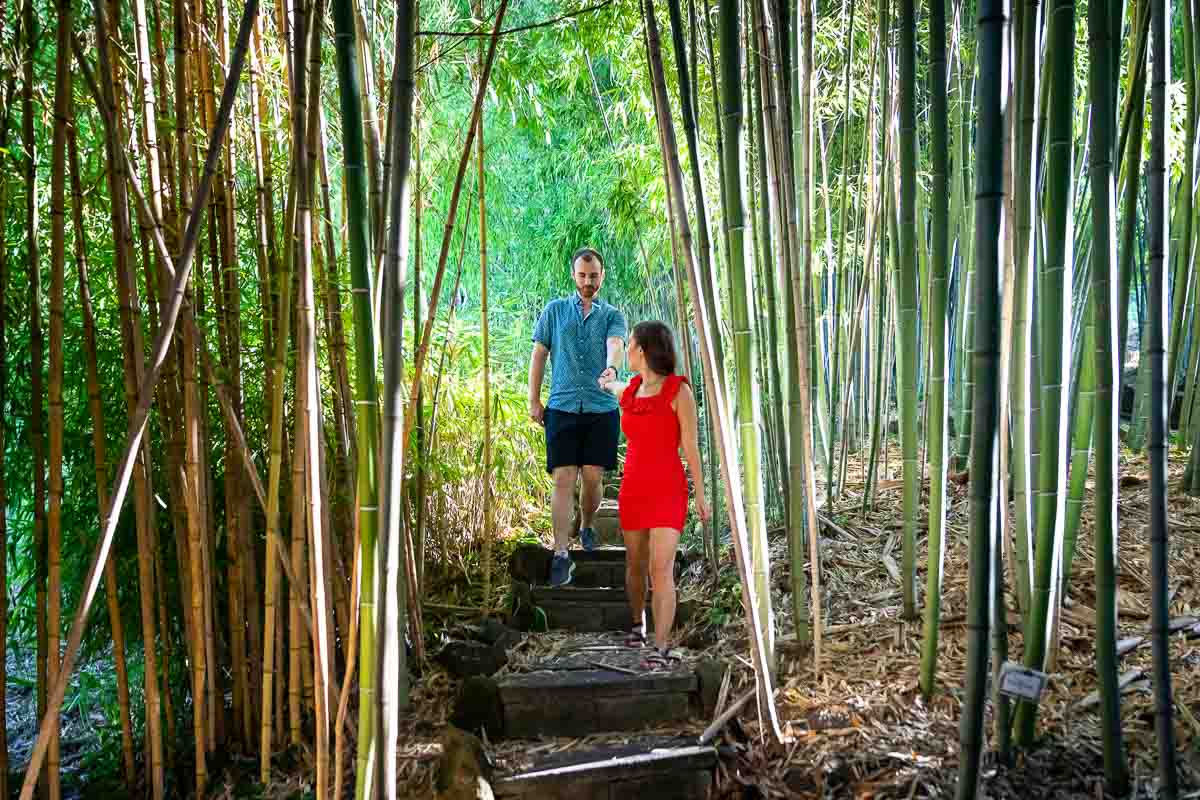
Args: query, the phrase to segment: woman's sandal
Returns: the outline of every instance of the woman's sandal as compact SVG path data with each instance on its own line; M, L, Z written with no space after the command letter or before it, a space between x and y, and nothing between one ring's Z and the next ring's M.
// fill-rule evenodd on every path
M631 631L626 637L624 642L626 647L635 648L641 648L646 646L647 642L643 625L633 625Z
M679 663L681 659L680 655L675 651L669 648L659 649L656 648L652 653L644 658L641 663L642 668L646 670L664 669L668 669Z

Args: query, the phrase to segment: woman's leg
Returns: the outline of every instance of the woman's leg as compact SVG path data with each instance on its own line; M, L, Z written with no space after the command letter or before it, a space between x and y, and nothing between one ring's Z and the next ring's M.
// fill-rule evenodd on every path
M625 586L632 616L632 625L645 627L645 603L650 551L649 544L650 538L648 530L622 530L626 551Z
M650 577L653 593L652 602L655 632L655 646L661 650L667 648L676 608L676 593L674 581L674 562L680 531L669 528L655 528L650 531L649 541L650 557Z

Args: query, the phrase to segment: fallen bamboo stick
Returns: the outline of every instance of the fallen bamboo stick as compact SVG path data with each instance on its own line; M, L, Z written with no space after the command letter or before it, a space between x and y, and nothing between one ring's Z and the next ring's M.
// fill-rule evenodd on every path
M757 692L757 685L748 690L730 705L727 709L717 716L699 737L697 743L704 746L715 737L720 731L746 704Z

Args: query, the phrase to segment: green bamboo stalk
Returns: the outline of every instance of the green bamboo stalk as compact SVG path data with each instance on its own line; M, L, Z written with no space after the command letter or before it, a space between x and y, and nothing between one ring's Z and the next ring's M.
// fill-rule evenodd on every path
M971 460L968 625L966 691L960 725L960 757L956 797L960 800L972 800L977 796L982 751L987 677L990 587L1000 537L993 511L997 502L994 469L999 389L997 382L1000 337L999 326L1001 256L996 232L1000 229L1004 202L1003 155L1003 98L1006 92L1001 80L1005 49L1006 4L1001 0L979 0L977 31L979 71L978 124L975 171L977 180L975 241L978 263L974 302L977 307L977 325L972 345L977 377L973 404Z
M400 712L409 705L409 682L404 636L406 625L409 569L403 498L404 453L404 306L407 281L411 192L410 169L413 121L416 12L415 0L402 0L397 5L395 52L397 58L392 79L389 140L392 147L389 182L381 309L384 353L384 406L380 476L383 484L380 510L382 522L378 554L384 558L379 624L380 658L376 665L382 682L375 773L379 778L378 797L396 800Z
M743 195L745 180L741 73L742 57L737 0L721 0L718 36L721 53L721 98L724 159L722 166L724 177L723 214L730 255L729 267L731 315L738 410L738 431L743 468L742 481L746 514L752 541L767 542L766 523L763 503L761 423L759 392L755 372L751 301L752 259L746 259L745 214ZM766 565L769 555L763 551L763 567L756 589L769 597L770 585ZM767 614L762 621L766 631L773 627L769 604L765 604ZM700 264L702 274L705 265L702 257ZM679 35L676 46L683 44Z
M1068 404L1061 402L1063 385L1069 378L1069 337L1064 335L1064 322L1071 316L1072 256L1069 239L1073 176L1071 158L1074 99L1074 41L1075 17L1073 0L1057 0L1050 12L1048 49L1053 60L1054 101L1049 110L1046 177L1046 256L1041 277L1040 304L1036 313L1040 316L1042 396L1038 484L1034 587L1025 635L1025 666L1042 670L1048 642L1050 609L1057 601L1062 553L1063 509L1066 472ZM1031 703L1022 703L1017 712L1017 742L1028 747L1033 741L1037 707Z
M898 79L900 102L899 156L900 170L899 224L900 250L897 279L897 381L903 466L903 527L901 572L903 615L905 619L917 619L916 590L916 528L919 494L920 465L918 459L917 404L917 288L918 276L916 224L916 0L901 0Z
M369 211L364 156L364 131L353 3L349 0L334 0L333 7L339 96L342 119L345 188L347 205L348 249L352 284L355 345L355 397L357 432L356 522L359 532L360 595L359 610L359 713L356 798L366 800L376 796L377 759L378 668L376 646L379 595L376 574L380 569L379 536L379 490L376 463L378 457L380 414L377 388L375 339L369 267L370 253Z
M1185 82L1188 98L1187 143L1187 165L1183 178L1187 183L1180 187L1180 193L1185 196L1176 209L1177 214L1194 211L1192 197L1195 185L1196 156L1194 151L1196 136L1196 105L1199 98L1196 83L1196 62L1195 51L1197 40L1194 9L1186 2L1183 11ZM1188 492L1193 495L1200 494L1200 447L1196 447L1194 443L1200 436L1200 428L1190 432L1182 425L1180 437L1194 441L1184 478L1184 483ZM1192 245L1191 212L1183 225L1182 244L1173 246L1177 259L1176 276L1191 263ZM1192 352L1198 351L1196 332L1200 327L1200 313L1196 312L1200 304L1193 298L1193 325ZM1190 417L1190 403L1194 401L1195 376L1187 376L1192 378L1185 402L1185 416ZM1168 414L1174 396L1174 382L1169 376L1167 387ZM1173 370L1174 363L1173 358L1168 361L1168 370ZM1175 231L1180 226L1172 225L1171 232ZM1172 338L1172 345L1174 350L1176 340Z
M1187 98L1187 115L1183 148L1185 161L1181 178L1184 188L1180 193L1179 202L1174 211L1178 216L1178 224L1171 227L1179 231L1178 247L1172 244L1176 276L1185 276L1189 286L1194 286L1195 282L1192 269L1193 244L1192 240L1193 208L1197 166L1196 145L1198 119L1197 106L1198 97L1194 51L1197 34L1192 2L1183 2L1184 81ZM1185 337L1184 294L1196 295L1197 291L1183 292L1181 284L1176 281L1173 302L1172 327L1166 364L1166 393L1168 412L1173 402L1179 376L1179 364ZM1197 346L1193 337L1193 350Z
M1107 788L1118 797L1124 794L1128 783L1122 744L1116 645L1117 629L1117 586L1116 581L1118 514L1116 487L1118 474L1117 455L1118 416L1113 409L1113 386L1119 386L1120 367L1116 355L1117 330L1112 307L1116 298L1110 276L1116 257L1116 226L1114 168L1116 85L1111 65L1114 47L1109 0L1088 0L1089 54L1089 91L1092 107L1090 130L1091 141L1092 237L1091 281L1095 324L1094 360L1096 388L1095 404L1096 482L1095 564L1096 580L1096 667L1100 682L1101 706L1101 731ZM1162 407L1162 327L1151 326L1150 349L1156 360L1152 365L1152 387L1159 402L1151 418L1151 448L1156 434L1159 454L1163 456L1165 411ZM1151 295L1161 287L1161 259L1151 264ZM1150 301L1152 321L1163 308ZM1165 490L1162 508L1165 523ZM1164 462L1159 463L1161 482Z
M1095 419L1096 367L1094 359L1090 356L1096 349L1095 300L1093 291L1086 308L1083 342L1077 382L1074 419L1072 430L1071 462L1067 500L1065 505L1066 517L1063 548L1064 552L1061 585L1062 596L1066 597L1076 546L1078 532L1084 505L1084 493L1092 447L1093 431Z
M1140 32L1134 65L1135 77L1127 97L1127 110L1120 151L1122 155L1122 190L1121 227L1118 254L1119 263L1118 292L1118 364L1122 367L1117 390L1124 384L1124 363L1127 347L1128 311L1133 272L1138 195L1140 191L1147 73L1146 65L1149 22L1149 2L1141 0L1138 17Z
M1149 301L1152 390L1154 397L1150 436L1151 590L1151 627L1155 705L1155 726L1158 743L1159 767L1159 790L1164 798L1174 800L1178 793L1178 778L1175 766L1176 752L1172 719L1173 709L1168 642L1168 578L1167 551L1165 418L1167 407L1163 392L1163 321L1160 316L1165 307L1166 293L1163 280L1166 209L1166 133L1170 126L1166 84L1170 73L1170 34L1169 5L1163 0L1151 0L1154 59L1151 96L1151 162L1148 174L1150 186L1150 237ZM1118 737L1115 765L1110 765L1109 746L1106 738L1105 757L1110 790L1123 789L1124 772L1114 771L1122 766ZM1108 617L1115 621L1115 610L1105 603ZM1105 579L1113 581L1112 569L1106 569ZM1115 553L1115 534L1109 552ZM1111 737L1110 727L1107 723L1104 730ZM1119 716L1115 732L1119 737ZM1112 529L1116 529L1114 514Z
M946 509L946 469L945 448L946 404L945 400L946 366L946 337L947 265L949 254L948 220L949 212L946 47L945 0L931 0L929 26L932 177L932 243L930 305L930 333L931 345L930 390L927 399L929 455L931 464L927 579L920 683L923 694L928 698L932 695L936 673Z
M712 255L713 251L709 233L709 217L702 178L697 127L697 113L693 107L691 85L696 76L689 74L679 0L667 0L677 72L681 116L687 144L697 235L697 249L701 264L702 288L709 308L717 309ZM724 363L723 349L718 331L713 330L718 360ZM724 376L719 376L718 383L726 391ZM722 193L728 193L729 187L722 185ZM722 139L728 145L728 141L723 132ZM725 116L729 113L727 109L723 109ZM714 315L714 325L719 317ZM735 260L738 255L730 253ZM729 146L723 146L723 150L728 150ZM728 173L723 177L728 181ZM731 250L734 245L729 241Z
M803 505L804 467L802 456L801 416L804 410L804 401L796 379L801 366L796 330L796 306L791 300L791 265L789 232L787 221L788 193L783 189L786 167L777 99L779 94L771 67L770 54L772 50L768 35L767 16L763 0L751 0L750 4L757 45L756 71L759 77L759 112L763 127L764 177L768 200L763 209L769 210L775 229L775 247L764 250L774 256L774 277L781 285L779 297L783 307L783 322L786 353L786 392L781 392L778 400L781 416L784 402L787 406L785 460L787 465L786 524L788 535L793 613L797 639L806 643L810 636L803 545ZM770 237L771 225L764 225L765 233Z
M975 268L974 260L964 259L963 295L967 302L962 306L964 322L961 333L962 349L964 355L963 362L960 374L960 400L957 427L958 441L956 460L960 468L966 467L970 457L971 435L975 377L973 360L965 356L969 351L969 343L973 340L976 318L976 310L969 298L974 298Z
M796 308L794 333L797 351L801 359L815 355L813 285L814 257L811 204L813 193L813 141L814 119L813 100L815 92L814 35L816 7L811 0L798 0L798 59L797 86L793 87L793 97L799 97L800 122L797 126L798 151L795 188L798 241L802 245L795 250L790 278L792 303ZM811 360L791 376L802 405L799 421L800 457L803 468L803 495L811 578L809 582L814 671L820 673L822 652L822 610L819 547L815 485L817 461L813 440L812 383L818 374Z
M851 71L854 55L854 24L856 4L851 3L845 38L846 63L844 87L845 118L842 133L841 173L840 177L839 240L837 263L834 273L837 291L837 300L834 313L830 318L834 329L832 376L829 397L830 445L826 466L826 485L827 505L832 509L834 490L834 476L833 440L837 434L839 420L837 410L841 385L840 374L841 361L840 344L842 301L844 295L845 271L845 258L847 246L847 227L846 223L848 156L850 125L850 105ZM851 240L852 245L857 243L856 238Z
M879 227L879 249L875 287L876 301L873 305L875 312L874 374L871 380L873 388L873 401L871 442L863 500L862 514L865 514L870 507L878 466L879 449L884 445L886 396L885 369L887 346L885 340L885 330L890 308L887 262L887 229L889 220L881 220ZM892 193L887 189L888 177L891 169L890 161L885 161L881 191L883 195L883 214L888 217L894 216L890 206L892 202Z
M958 468L966 469L969 460L972 423L972 409L974 385L973 360L969 356L970 343L973 339L975 312L972 301L975 263L974 254L974 203L967 200L971 195L971 170L966 167L970 158L969 135L963 132L968 130L969 119L974 108L976 82L972 81L972 88L969 93L965 91L960 74L959 81L963 97L959 110L959 138L955 152L957 161L964 166L956 177L953 191L959 196L960 219L957 225L960 257L961 291L959 308L963 309L959 349L962 355L959 367L958 443L956 457Z
M1038 0L1022 3L1019 92L1020 123L1017 127L1015 192L1015 264L1011 367L1012 421L1012 449L1010 457L1013 486L1017 600L1022 613L1028 614L1032 589L1032 548L1035 513L1033 499L1034 472L1031 458L1037 431L1032 424L1032 389L1037 373L1032 370L1033 308L1037 238L1033 232L1038 171L1035 166L1039 130L1036 124L1040 101L1038 59L1042 40Z
M882 214L879 225L879 252L876 283L875 354L875 368L872 382L874 398L870 455L862 510L864 514L871 506L878 468L878 456L881 445L886 451L887 399L885 368L891 366L886 358L885 325L889 312L894 314L894 305L888 302L891 295L887 265L890 256L893 262L896 243L895 228L895 197L893 176L896 143L892 134L895 104L891 84L891 59L889 47L889 28L890 0L879 4L877 15L877 46L884 55L880 60L880 106L881 152L885 154L880 186L882 197Z
M752 97L757 102L752 102L750 108L754 124L753 129L758 146L756 165L758 170L760 191L758 201L759 221L757 227L758 246L762 264L760 284L764 288L767 334L765 344L768 363L767 373L771 391L771 413L774 429L772 443L776 452L782 494L781 499L786 514L790 494L789 467L785 424L783 412L785 402L783 389L784 377L780 361L779 331L780 327L778 275L773 259L774 252L771 228L772 212L771 184L768 168L769 144L765 132L760 73L760 63L766 53L750 51L748 58L753 58L747 69Z
M1185 270L1185 259L1175 258L1170 291L1171 313L1169 320L1167 367L1169 384L1173 384L1174 363L1177 359L1180 338L1184 332L1185 311L1187 298L1195 293L1196 275ZM1149 358L1145 348L1147 338L1144 334L1141 338L1142 356L1138 368L1134 410L1126 436L1126 445L1137 453L1145 447L1148 435L1150 380ZM1168 252L1178 254L1181 248L1176 232L1182 228L1181 217L1184 204L1183 197L1187 184L1182 181L1177 184L1175 202L1171 204L1173 218L1168 229L1171 231ZM1190 461L1197 460L1193 456Z

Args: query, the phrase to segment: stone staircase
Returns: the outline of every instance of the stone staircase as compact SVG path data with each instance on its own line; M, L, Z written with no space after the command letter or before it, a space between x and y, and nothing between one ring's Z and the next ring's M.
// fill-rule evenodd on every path
M573 633L550 657L528 665L524 671L492 676L476 676L464 680L452 719L458 726L484 732L488 741L531 740L529 750L540 754L522 765L493 776L491 783L496 798L536 798L548 800L628 800L635 798L690 800L709 797L717 758L715 747L698 744L697 739L663 734L664 725L688 725L712 719L726 666L716 662L681 663L671 668L648 670L641 662L647 652L623 645L631 621L624 588L625 550L613 544L621 540L615 501L605 501L594 525L603 545L592 551L574 550L569 553L577 566L571 586L547 586L552 551L532 544L516 549L509 564L517 604L528 603L543 611L548 627ZM622 733L618 743L577 746L578 737ZM562 738L562 746L546 746L547 738ZM676 616L685 618L690 610L683 606Z

